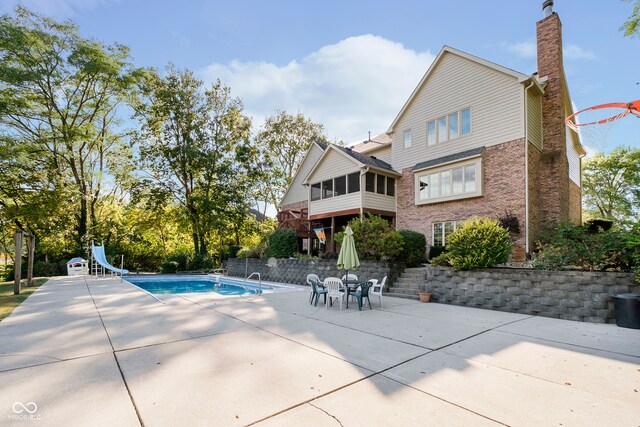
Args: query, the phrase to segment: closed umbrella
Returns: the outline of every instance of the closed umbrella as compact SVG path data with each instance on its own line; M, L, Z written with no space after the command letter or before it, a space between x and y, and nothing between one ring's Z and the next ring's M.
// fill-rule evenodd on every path
M337 267L340 269L346 269L347 277L348 281L348 273L350 269L354 269L359 267L360 263L357 252L355 246L355 242L353 236L353 232L350 226L347 226L344 233L344 238L341 247L337 263Z

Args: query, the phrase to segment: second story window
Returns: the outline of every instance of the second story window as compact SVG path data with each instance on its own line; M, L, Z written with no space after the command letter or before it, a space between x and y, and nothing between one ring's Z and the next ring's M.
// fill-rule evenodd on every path
M480 179L481 173L481 160L479 159L458 166L442 168L432 172L424 172L416 175L416 203L420 204L452 200L461 198L482 196L482 188Z
M333 180L331 179L332 180L323 181L322 184L322 197L323 199L332 197L334 196L333 187Z
M408 148L411 147L411 130L405 130L403 135L404 147L404 148Z
M378 194L385 194L385 188L386 180L386 176L382 175L377 175L377 186L376 184Z
M368 192L375 192L375 180L376 174L371 172L367 172L365 176L365 190Z
M389 196L395 196L395 179L391 177L387 177L387 181L386 194Z
M355 172L348 175L347 174L348 186L348 193L352 193L359 192L360 190L360 174L359 172Z
M320 200L321 198L321 185L320 183L316 183L311 185L311 194L310 196L312 201Z
M335 196L339 196L342 195L347 194L346 183L346 176L342 176L334 178L334 190Z

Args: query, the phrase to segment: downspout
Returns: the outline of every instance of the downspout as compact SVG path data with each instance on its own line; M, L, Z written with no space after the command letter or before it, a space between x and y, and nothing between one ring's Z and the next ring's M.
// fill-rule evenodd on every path
M535 83L533 76L532 80L528 87L525 88L524 93L524 135L525 171L525 260L530 257L529 232L529 185L528 150L528 91Z
M366 166L361 170L360 175L360 221L362 221L364 214L364 194L366 182L367 181L363 182L363 177L369 170L369 166Z

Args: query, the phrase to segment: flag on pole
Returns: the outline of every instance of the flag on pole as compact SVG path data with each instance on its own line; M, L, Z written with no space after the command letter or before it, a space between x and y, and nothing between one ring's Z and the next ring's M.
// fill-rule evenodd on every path
M324 228L317 228L313 230L320 241L320 243L325 244L326 242L326 237L325 233Z

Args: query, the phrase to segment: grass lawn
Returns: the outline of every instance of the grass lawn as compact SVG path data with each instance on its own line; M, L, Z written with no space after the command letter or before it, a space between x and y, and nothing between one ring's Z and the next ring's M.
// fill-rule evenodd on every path
M14 281L0 283L0 321L6 317L12 312L14 308L21 304L25 299L41 285L46 282L49 278L37 278L35 281L35 286L31 287L25 287L26 280L22 283L20 295L14 295L13 291Z

